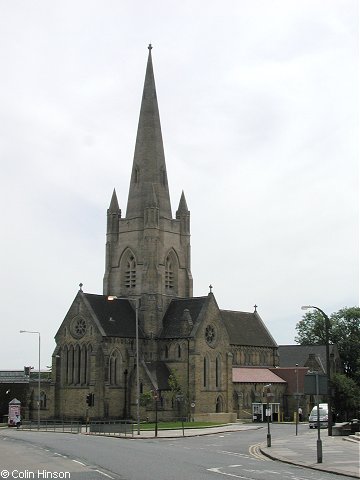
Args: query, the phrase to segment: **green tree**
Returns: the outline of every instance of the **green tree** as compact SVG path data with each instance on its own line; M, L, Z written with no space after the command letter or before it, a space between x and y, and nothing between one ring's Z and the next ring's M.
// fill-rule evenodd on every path
M168 379L168 383L173 397L175 397L182 394L182 389L178 379L174 370L171 370L171 372Z
M330 343L336 344L338 348L344 371L346 376L353 379L356 383L360 384L360 307L352 307L350 308L344 308L330 315L329 319L330 323L329 339ZM296 325L297 335L294 340L301 345L314 345L325 344L325 337L324 318L318 310L314 310L305 314L300 322Z
M337 344L344 368L344 373L349 377L356 381L360 386L360 308L356 307L344 308L331 315L332 329L332 341Z
M343 420L349 420L352 418L359 418L360 410L360 388L358 384L352 379L343 374L335 374L332 379L332 383L335 389L335 395L334 399L335 409L336 412L340 412Z

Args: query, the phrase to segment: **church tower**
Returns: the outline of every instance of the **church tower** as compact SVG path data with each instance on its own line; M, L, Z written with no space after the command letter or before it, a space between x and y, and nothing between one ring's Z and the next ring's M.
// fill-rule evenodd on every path
M125 219L122 215L114 189L107 215L106 261L103 289L104 295L140 299L140 324L145 334L150 337L156 336L161 332L163 317L171 299L192 297L192 278L190 264L190 215L183 191L175 219L172 215L163 143L151 53L152 46L150 44L137 134Z

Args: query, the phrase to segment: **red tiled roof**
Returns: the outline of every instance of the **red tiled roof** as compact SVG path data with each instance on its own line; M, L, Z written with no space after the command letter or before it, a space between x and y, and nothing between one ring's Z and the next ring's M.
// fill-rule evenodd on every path
M268 369L264 368L255 368L233 367L232 372L233 382L242 383L285 383L287 382Z

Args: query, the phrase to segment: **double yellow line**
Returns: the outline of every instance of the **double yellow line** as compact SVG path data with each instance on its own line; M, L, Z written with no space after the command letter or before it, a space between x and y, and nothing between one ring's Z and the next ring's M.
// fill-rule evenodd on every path
M258 460L263 461L270 461L270 459L262 454L260 450L260 445L262 444L254 444L256 445L251 445L249 448L249 454L254 457Z

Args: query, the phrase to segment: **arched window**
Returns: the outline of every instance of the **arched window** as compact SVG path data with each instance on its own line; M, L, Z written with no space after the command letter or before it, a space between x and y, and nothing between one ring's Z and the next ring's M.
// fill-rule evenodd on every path
M73 382L73 374L74 354L74 349L72 345L70 345L67 351L67 382L70 386Z
M166 258L165 267L165 285L166 289L174 289L174 272L172 259L170 255Z
M169 355L169 350L168 345L165 345L165 358L168 359Z
M79 345L77 344L74 349L74 354L73 373L73 384L80 384L80 380L81 360L81 350Z
M109 368L108 377L110 385L119 385L120 383L121 361L121 356L118 350L114 350L110 356L109 361Z
M203 386L208 388L209 386L209 363L210 365L209 359L206 355L204 358L203 365Z
M136 262L134 256L130 255L127 261L125 275L125 286L128 288L135 288L136 284Z
M47 403L47 397L45 392L43 391L41 391L40 394L40 408L42 409L46 409Z
M221 357L219 354L216 358L215 370L216 388L220 388L221 386Z
M133 252L128 248L123 253L120 260L121 271L121 275L123 284L126 289L132 289L136 287L136 275L137 265L136 258Z
M91 363L92 347L90 343L87 347L87 352L86 359L87 357L86 364L86 374L85 383L88 384L91 382Z
M178 353L177 351L178 355L178 358L181 358L181 345L178 345L178 349L177 347Z
M220 394L217 398L216 403L216 413L220 413L223 412L223 400Z

